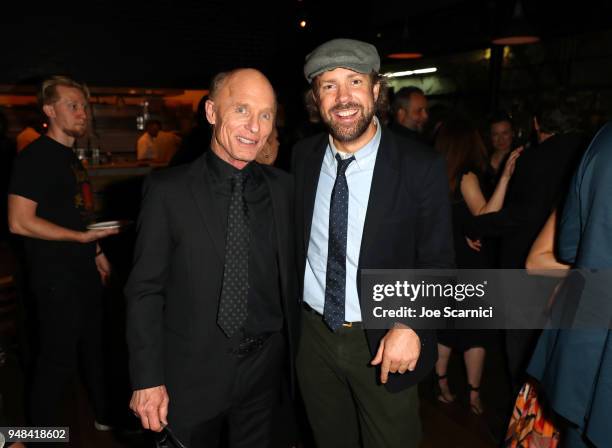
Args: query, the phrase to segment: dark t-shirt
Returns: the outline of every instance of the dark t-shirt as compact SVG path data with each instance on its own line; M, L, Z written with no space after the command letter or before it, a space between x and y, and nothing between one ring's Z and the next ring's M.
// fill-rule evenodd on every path
M42 136L19 153L16 159L9 188L9 193L27 198L37 203L36 215L59 226L79 231L84 231L93 218L93 197L86 170L71 149L46 136ZM53 241L31 238L25 238L26 252L29 266L39 275L48 272L54 276L58 269L79 270L93 264L95 255L95 243L84 244L75 242Z

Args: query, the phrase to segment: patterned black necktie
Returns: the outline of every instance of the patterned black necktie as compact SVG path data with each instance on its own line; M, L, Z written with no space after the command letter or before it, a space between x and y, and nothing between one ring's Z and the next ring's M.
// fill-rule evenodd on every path
M348 212L348 187L345 173L350 163L355 160L354 156L348 159L342 159L339 154L335 155L338 162L337 174L331 197L329 220L328 249L324 312L324 322L334 331L342 326L345 320L346 260Z
M248 210L243 195L246 176L243 171L238 171L232 179L232 190L228 213L224 271L217 323L229 339L245 324L247 316L248 274L249 242L249 223Z

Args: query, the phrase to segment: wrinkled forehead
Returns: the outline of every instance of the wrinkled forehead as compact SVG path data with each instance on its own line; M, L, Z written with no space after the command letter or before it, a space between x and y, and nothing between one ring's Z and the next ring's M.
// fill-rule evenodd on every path
M276 110L276 99L274 91L271 85L263 75L245 74L239 73L230 77L226 82L219 95L220 100L232 105L241 104L249 105L259 109L268 109L274 111Z

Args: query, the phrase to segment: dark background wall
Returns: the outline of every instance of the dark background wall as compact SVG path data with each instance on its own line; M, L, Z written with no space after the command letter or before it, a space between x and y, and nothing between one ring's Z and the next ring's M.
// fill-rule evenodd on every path
M450 71L438 73L455 79L454 89L444 94L465 102L478 102L477 110L488 109L490 90L488 61L455 60L463 54L490 46L490 39L512 14L516 1L468 0L437 0L401 2L383 1L358 2L306 0L242 1L109 1L92 0L75 4L60 2L34 3L22 1L2 6L0 13L0 84L32 85L48 74L65 73L85 81L92 86L125 86L205 89L213 75L219 71L239 66L256 66L270 76L290 117L303 117L301 96L307 85L301 73L304 56L318 44L332 37L355 37L375 43L382 55L400 48L414 47L423 52L426 59L402 64L409 67L434 63L448 66ZM522 0L524 15L542 37L542 42L534 46L513 49L512 58L505 60L499 93L502 97L502 105L514 96L533 96L534 91L580 90L587 92L593 102L602 101L599 93L609 91L612 86L611 34L612 1L588 0L566 3L549 0ZM297 25L302 18L308 22L304 30ZM470 71L479 73L476 77L465 76ZM462 79L480 82L455 82ZM465 65L478 64L470 69Z

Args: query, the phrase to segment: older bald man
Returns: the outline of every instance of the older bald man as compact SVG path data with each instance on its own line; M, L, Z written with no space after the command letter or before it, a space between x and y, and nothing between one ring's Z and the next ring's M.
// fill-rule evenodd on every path
M279 398L279 385L286 365L287 353L293 353L297 310L292 227L290 223L292 188L289 176L274 168L253 163L273 129L276 110L276 98L271 85L263 74L253 69L240 69L215 76L204 112L214 130L209 151L191 164L153 174L146 183L133 270L125 290L128 301L128 336L131 378L134 391L130 406L145 428L157 431L164 429L172 446L217 446L223 427L227 427L230 445L234 447L261 447L270 445L272 428L272 412Z

